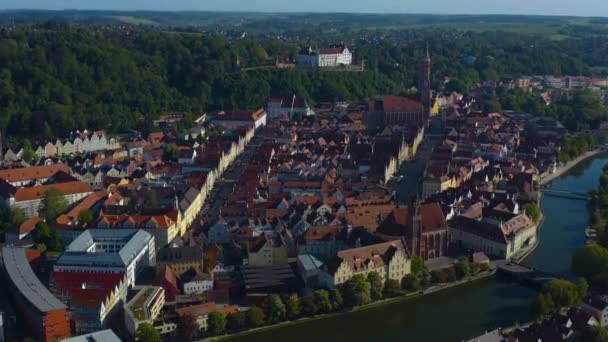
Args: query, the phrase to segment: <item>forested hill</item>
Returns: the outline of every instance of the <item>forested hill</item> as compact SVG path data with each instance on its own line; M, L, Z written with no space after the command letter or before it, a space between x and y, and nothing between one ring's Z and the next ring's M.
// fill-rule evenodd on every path
M149 30L139 27L107 27L76 25L6 27L0 31L0 129L12 137L52 137L78 128L103 129L114 132L149 128L153 118L166 111L184 111L194 113L219 109L253 109L264 105L270 94L290 95L296 93L314 103L338 100L363 101L377 94L401 92L416 84L416 66L425 41L429 41L433 62L434 88L439 88L444 76L453 77L450 88L465 92L478 81L537 74L572 75L591 75L591 67L602 61L608 50L606 38L573 39L559 42L515 33L499 32L464 33L441 30L414 30L358 33L346 32L332 36L334 41L342 41L354 48L357 61L366 60L366 71L353 73L317 70L282 70L268 69L240 72L234 68L237 56L244 68L266 63L274 56L287 54L293 58L301 44L328 44L328 35L309 32L301 40L252 37L240 39ZM463 62L466 56L476 56L475 64Z
M223 108L253 109L263 105L271 92L288 94L295 92L320 101L339 99L364 99L378 93L399 91L397 84L379 72L345 73L263 70L241 73L232 71L237 54L245 65L260 62L268 56L265 50L251 39L231 44L221 37L203 37L170 33L117 31L98 33L85 27L63 31L31 30L2 31L0 37L0 128L14 135L37 135L41 133L48 136L82 127L101 128L113 131L123 131L145 125L164 111L189 111L194 113Z

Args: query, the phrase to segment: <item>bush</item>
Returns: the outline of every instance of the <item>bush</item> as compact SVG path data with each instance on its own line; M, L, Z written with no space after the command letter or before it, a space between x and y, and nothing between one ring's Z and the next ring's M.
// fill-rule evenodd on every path
M447 273L443 270L434 270L432 271L431 272L431 283L438 284L442 283L446 283L449 281Z
M409 291L414 292L419 290L421 285L420 282L419 278L414 274L407 274L402 278L401 285L402 289Z
M384 296L388 298L396 296L400 291L401 287L398 281L394 279L387 279L384 285L384 290L383 292Z
M263 311L258 307L253 306L248 311L247 309L246 316L247 326L250 328L256 328L264 324L265 320L265 316Z

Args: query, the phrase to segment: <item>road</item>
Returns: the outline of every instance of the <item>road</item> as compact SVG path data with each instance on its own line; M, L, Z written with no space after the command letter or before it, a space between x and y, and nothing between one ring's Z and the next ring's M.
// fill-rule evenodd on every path
M399 205L405 204L414 199L420 194L421 184L425 169L435 146L442 140L442 130L439 116L432 119L430 127L426 131L425 137L418 150L416 155L413 160L407 161L402 164L398 172L397 182L393 184L392 188L396 190L396 199Z
M259 130L246 147L244 152L233 162L216 183L205 203L201 212L200 218L197 220L196 229L202 229L202 226L216 219L220 211L228 197L233 191L245 168L244 166L248 164L255 151L259 146L263 140L262 132Z

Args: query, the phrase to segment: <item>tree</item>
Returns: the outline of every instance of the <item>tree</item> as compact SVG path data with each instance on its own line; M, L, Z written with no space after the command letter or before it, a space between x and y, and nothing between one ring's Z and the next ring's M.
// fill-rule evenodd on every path
M368 281L371 287L370 286L370 291L371 299L374 301L382 299L383 284L383 280L379 273L375 272L370 272L367 277L367 281Z
M207 321L207 331L213 336L221 335L225 333L226 325L227 323L225 314L218 311L214 311L209 314Z
M411 273L418 275L419 273L424 272L427 270L423 260L420 256L414 255L411 259Z
M317 290L313 294L318 311L323 313L327 313L332 311L333 307L329 297L329 294L327 290Z
M265 303L266 315L268 322L273 323L277 323L283 321L285 318L286 313L286 309L284 304L281 299L281 297L277 294L273 294L268 297L267 298Z
M259 308L254 306L247 310L246 315L247 326L250 328L256 328L262 325L265 321L265 317L264 312Z
M581 299L579 296L579 290L575 284L567 280L561 279L554 279L545 284L543 288L542 292L550 296L553 302L557 308L572 305L578 303Z
M534 312L537 319L541 320L551 315L555 309L555 305L550 294L544 293L540 293L537 298L534 304Z
M21 157L25 162L29 163L36 158L36 156L35 152L32 147L32 145L29 139L25 139L23 142L23 153Z
M409 273L411 274L407 274L402 278L401 285L402 289L409 291L414 292L419 290L421 286L419 278L414 274Z
M17 226L21 225L21 224L27 220L27 217L23 210L19 208L15 208L12 212L10 220L12 225Z
M526 215L530 217L535 223L539 223L539 222L541 218L541 211L537 203L533 202L527 204L525 208L526 210Z
M177 332L178 336L181 341L192 341L195 337L198 330L198 327L195 320L193 316L188 314L180 317L179 323L177 327Z
M93 221L94 217L92 211L89 209L84 209L79 212L79 214L78 219L81 225L87 225L91 223Z
M154 209L159 207L159 203L156 191L152 189L150 189L145 192L144 197L144 206L147 208Z
M300 303L301 303L302 313L307 316L314 316L318 311L314 297L315 296L309 295L302 297Z
M454 267L456 275L459 278L463 278L469 275L470 273L470 264L468 258L464 257L460 257L458 261L455 263Z
M605 328L598 326L586 326L582 331L580 337L577 341L584 342L608 342L608 332Z
M396 296L399 292L401 288L399 281L398 281L394 279L387 279L385 283L383 292L384 296L389 298L392 297Z
M297 297L295 296L290 296L287 300L285 304L286 312L286 317L291 320L298 318L301 314L301 308L300 303Z
M578 277L575 283L577 290L579 300L583 300L587 295L589 285L585 278L581 277Z
M161 342L161 337L159 332L149 323L140 323L138 327L136 334L136 342Z
M163 145L163 160L166 161L176 162L178 160L179 154L179 149L177 145L173 143L171 143Z
M608 273L608 250L603 246L596 244L589 244L577 250L573 256L572 261L572 271L578 276L584 277L592 282L597 276Z
M342 295L340 291L336 289L332 289L329 293L331 302L332 302L332 306L334 311L343 309L343 299Z
M346 282L344 284L342 288L344 301L344 305L347 307L353 307L368 304L371 300L371 288L370 284L366 279L364 275L359 274L352 277Z
M61 214L65 212L68 208L68 203L64 196L64 193L58 189L54 188L50 188L50 189L46 191L43 199L41 203L41 214L47 221L51 221Z
M246 312L242 311L238 311L230 314L227 317L227 328L231 330L238 331L242 330L243 329L247 326L247 319Z

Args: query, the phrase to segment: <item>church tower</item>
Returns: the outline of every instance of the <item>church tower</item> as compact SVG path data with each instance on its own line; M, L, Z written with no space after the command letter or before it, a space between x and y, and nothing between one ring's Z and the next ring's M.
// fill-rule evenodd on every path
M421 244L421 225L420 204L417 199L411 201L408 206L408 225L410 229L409 235L411 236L411 242L410 251L411 255L420 255L422 247Z
M419 63L418 88L420 94L420 98L423 105L425 109L426 115L430 115L431 99L431 91L430 87L431 77L431 60L427 43L425 54Z

